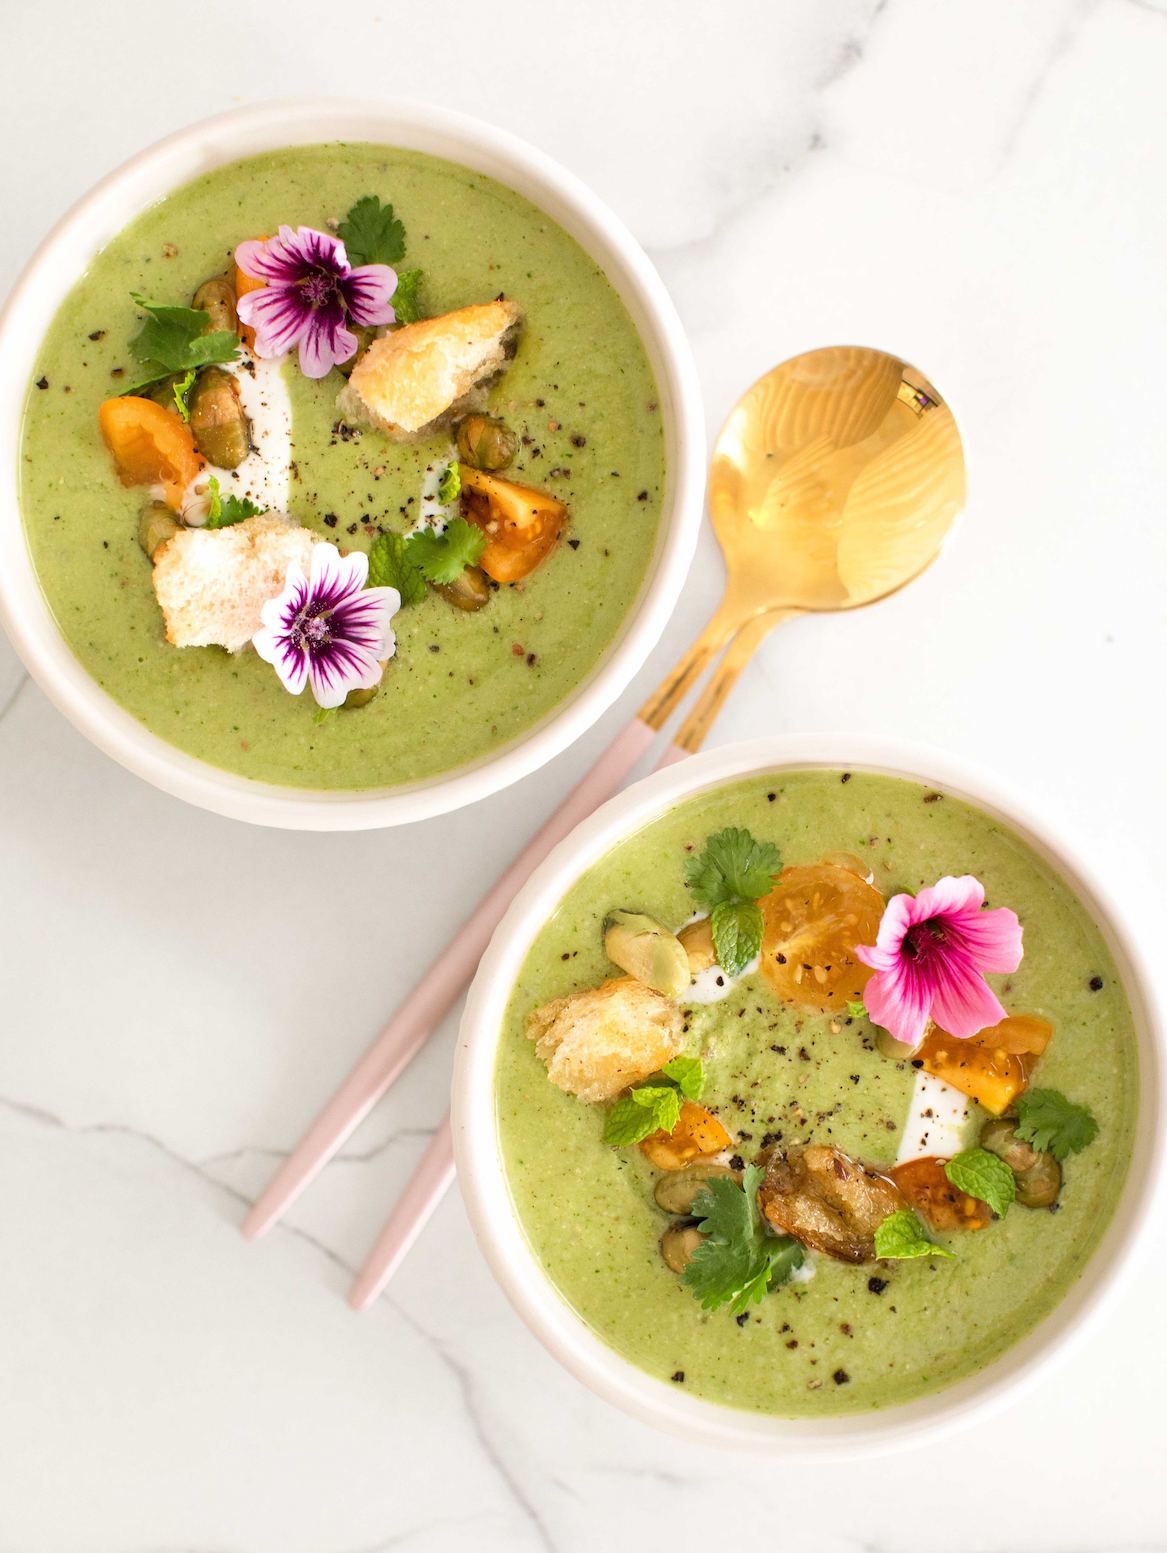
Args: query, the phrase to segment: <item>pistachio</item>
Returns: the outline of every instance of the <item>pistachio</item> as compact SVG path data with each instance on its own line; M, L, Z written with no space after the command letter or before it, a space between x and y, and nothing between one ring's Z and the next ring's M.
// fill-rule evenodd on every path
M193 308L207 312L209 321L205 332L228 331L235 334L238 327L235 292L232 280L226 274L204 281L194 293Z
M1016 1176L1016 1202L1024 1207L1032 1208L1048 1207L1058 1198L1062 1182L1062 1166L1052 1154L1039 1153L1033 1166Z
M674 1273L681 1274L704 1238L699 1229L694 1225L672 1226L664 1231L660 1241L661 1255L668 1266Z
M347 693L343 705L345 709L354 709L366 706L376 695L379 688L379 684L371 687L354 689Z
M459 457L476 469L492 472L507 468L516 454L518 443L516 436L503 422L483 414L475 413L464 418L458 428L456 440Z
M251 427L240 400L238 384L233 376L217 367L207 367L200 373L189 395L189 425L198 451L212 464L223 469L235 469L251 452Z
M686 1216L692 1213L694 1201L713 1177L728 1178L740 1183L741 1173L725 1165L704 1164L690 1167L681 1171L666 1173L659 1178L654 1189L654 1200L661 1209L673 1215Z
M1015 1118L1005 1117L990 1119L981 1130L981 1146L1003 1159L1014 1173L1016 1184L1016 1200L1020 1205L1033 1208L1049 1206L1058 1196L1062 1181L1061 1166L1053 1155L1036 1150L1017 1135Z
M690 974L694 976L705 970L712 968L717 962L712 936L710 918L702 918L689 924L680 930L677 936L687 955Z
M160 547L171 539L178 532L180 525L171 509L161 502L152 502L142 509L139 522L138 539L143 552L152 560Z
M888 1031L880 1027L877 1032L876 1039L876 1046L882 1055L894 1061L908 1061L913 1057L918 1049L918 1045L912 1046L898 1040Z
M644 984L667 996L675 997L688 988L690 981L688 956L679 940L660 922L647 914L615 909L605 920L603 930L604 951L612 962Z
M484 606L490 599L491 591L485 572L475 566L468 566L453 583L437 585L435 590L457 609L469 612L476 611Z

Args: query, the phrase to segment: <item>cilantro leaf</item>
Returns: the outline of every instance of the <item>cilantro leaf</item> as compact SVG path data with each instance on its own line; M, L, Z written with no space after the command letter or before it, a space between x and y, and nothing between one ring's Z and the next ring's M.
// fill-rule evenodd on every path
M197 369L191 367L182 379L172 384L172 392L177 410L184 423L190 421L190 412L187 401L187 397L194 383L197 373Z
M853 1019L858 1019L867 1017L867 1012L864 1001L860 1000L848 1000L847 1005L847 1016Z
M485 546L485 535L481 529L460 516L452 519L441 534L428 527L414 531L406 540L406 554L427 580L437 584L451 583L458 578L465 567L476 564Z
M936 1257L955 1259L952 1252L928 1239L917 1215L910 1210L901 1210L889 1216L876 1228L874 1239L876 1256L881 1259L910 1259L924 1257Z
M724 1176L710 1179L693 1204L693 1215L704 1221L698 1226L705 1237L684 1269L682 1280L707 1311L729 1303L732 1314L741 1314L750 1304L759 1302L771 1288L788 1279L803 1259L803 1247L788 1237L770 1237L761 1226L755 1197L765 1172L758 1166L746 1167L741 1185Z
M452 503L459 497L461 490L461 480L459 468L457 462L451 462L441 474L437 489L437 501L443 505L448 505Z
M998 1217L1004 1217L1016 1197L1016 1179L1012 1170L1000 1157L981 1147L976 1147L955 1156L944 1166L946 1178L961 1191L986 1203Z
M206 529L218 529L230 526L266 511L248 498L240 498L232 494L222 495L218 478L211 475L208 486L210 503L205 524Z
M394 309L396 321L400 324L408 324L416 322L423 316L419 301L418 295L424 272L419 268L412 268L398 272L396 288L390 300Z
M152 375L134 386L139 388L172 374L185 373L194 368L235 360L238 355L238 340L234 332L225 330L206 332L211 317L204 310L154 303L135 291L130 293L134 301L148 316L140 331L129 343L136 360L146 364Z
M729 827L709 837L702 853L685 861L685 876L698 903L711 910L720 903L737 899L755 901L768 892L781 863L778 848L769 842L759 842L745 829Z
M1018 1114L1017 1135L1037 1150L1051 1153L1060 1161L1088 1146L1098 1134L1098 1123L1089 1108L1072 1102L1057 1090L1037 1088L1028 1090L1018 1098L1015 1108Z
M337 228L338 235L344 243L349 261L354 266L377 263L392 265L402 259L405 249L405 230L402 222L395 216L392 204L382 204L377 195L368 195L355 202Z
M677 1124L681 1107L681 1095L679 1090L671 1084L642 1086L621 1097L610 1110L605 1120L603 1142L611 1146L622 1147L637 1143L657 1130L671 1132Z
M703 1064L700 1058L681 1056L673 1059L666 1064L661 1071L664 1076L673 1081L685 1099L696 1101L700 1099L704 1090L705 1078Z
M710 921L715 951L720 965L730 975L739 975L760 951L763 929L763 918L759 908L753 901L720 901L712 910Z
M391 532L378 535L369 549L368 586L373 587L393 587L398 591L403 605L417 604L425 597L427 589L423 573L407 553L407 543L404 536Z

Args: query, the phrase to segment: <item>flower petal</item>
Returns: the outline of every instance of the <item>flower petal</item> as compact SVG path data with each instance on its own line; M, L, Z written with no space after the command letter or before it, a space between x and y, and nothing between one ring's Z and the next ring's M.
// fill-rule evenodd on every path
M397 273L390 267L380 263L354 268L342 284L342 292L351 320L359 326L374 326L392 321L395 315L390 301L397 287Z
M308 674L314 696L320 707L331 708L340 706L351 689L370 688L380 682L383 671L376 655L347 642L333 641L324 652L311 655L308 664Z
M894 968L878 972L865 984L863 1000L871 1020L889 1031L896 1039L913 1047L923 1039L931 1014L931 992L924 981L907 962L898 961Z
M299 359L301 371L309 378L318 379L324 377L332 367L349 360L357 351L359 342L354 334L345 327L344 309L338 300L334 303L314 308L309 315L299 341Z
M263 359L273 359L287 353L299 340L311 322L311 310L304 306L296 289L282 286L270 286L240 296L237 305L238 316L243 323L252 326L256 333L255 353Z
M979 971L1007 973L1017 970L1023 956L1023 931L1017 915L1010 909L1002 907L978 911L953 923L949 929L966 943Z
M969 960L952 955L946 956L935 978L935 988L931 1012L932 1019L952 1036L963 1040L1007 1018L1007 1011L984 979Z
M973 875L958 876L944 876L934 885L920 890L915 898L916 921L922 921L941 916L948 917L977 912L983 904L985 894L983 886Z

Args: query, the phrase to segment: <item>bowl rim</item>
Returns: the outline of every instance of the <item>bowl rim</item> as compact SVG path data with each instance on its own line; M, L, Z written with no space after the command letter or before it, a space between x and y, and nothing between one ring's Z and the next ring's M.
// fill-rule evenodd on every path
M1039 818L1011 786L970 762L924 745L878 736L809 733L778 736L725 746L658 770L608 802L560 843L517 895L497 928L471 987L459 1032L452 1095L453 1133L459 1183L476 1238L495 1277L527 1326L567 1369L600 1396L645 1422L704 1443L808 1461L883 1454L935 1440L989 1415L1016 1398L1093 1329L1137 1263L1163 1182L1165 1153L1162 1135L1164 1033L1139 941L1081 851L1043 815ZM809 768L855 770L897 776L940 788L1005 821L1052 867L1094 917L1115 960L1134 1018L1139 1052L1139 1107L1128 1175L1109 1224L1077 1281L1045 1319L981 1371L938 1392L882 1411L800 1421L749 1412L690 1396L637 1368L594 1335L558 1295L525 1240L510 1198L500 1155L494 1104L495 1053L505 1008L528 948L563 895L584 870L633 832L693 794L764 772Z
M706 440L702 395L690 346L665 285L625 224L576 175L516 135L459 112L395 96L384 100L301 97L246 106L197 121L139 151L101 180L58 220L24 268L0 313L0 499L0 621L28 671L60 711L96 746L129 770L170 794L227 817L284 828L350 831L406 823L460 808L520 780L572 744L612 705L645 662L673 612L692 559L703 514ZM450 772L390 788L330 790L282 786L227 772L187 754L149 730L108 694L76 659L59 631L40 587L25 539L19 500L19 461L23 406L36 350L70 286L97 251L152 202L215 167L268 150L348 139L428 151L499 178L567 229L603 270L630 313L657 379L666 444L665 489L656 549L641 591L602 657L568 697L510 743Z

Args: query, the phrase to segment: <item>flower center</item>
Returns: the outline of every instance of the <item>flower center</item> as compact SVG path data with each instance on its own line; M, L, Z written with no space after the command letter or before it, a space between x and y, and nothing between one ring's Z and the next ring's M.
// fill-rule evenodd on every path
M941 919L935 918L914 925L908 930L901 944L901 953L909 960L915 962L926 959L939 947L945 944L947 937L944 923Z
M313 601L300 612L292 627L291 636L295 645L315 654L327 648L332 640L328 620L328 611L317 601Z
M310 273L300 282L302 292L309 305L313 307L319 307L331 301L337 295L337 282L335 276L326 272L317 270Z

